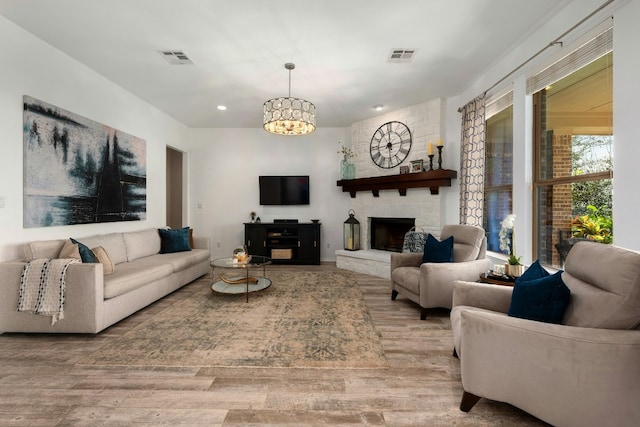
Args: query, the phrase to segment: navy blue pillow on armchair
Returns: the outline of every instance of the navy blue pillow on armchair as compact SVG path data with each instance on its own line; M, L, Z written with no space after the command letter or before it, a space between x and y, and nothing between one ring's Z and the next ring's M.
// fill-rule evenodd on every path
M515 283L524 282L549 276L551 274L545 270L540 263L539 260L537 260L529 266L522 275L515 279Z
M423 263L442 263L453 262L453 235L443 241L439 241L430 234L429 234L425 243L423 258Z
M562 271L559 271L554 274L526 281L516 281L512 295L511 303L508 313L509 316L522 318L532 320L558 324L562 322L563 317L570 300L570 290L564 283L561 277Z

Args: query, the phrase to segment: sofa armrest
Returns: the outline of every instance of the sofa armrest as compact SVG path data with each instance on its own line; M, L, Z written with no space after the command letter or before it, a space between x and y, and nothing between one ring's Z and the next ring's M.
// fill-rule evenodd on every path
M469 306L503 313L507 313L511 302L513 287L474 282L462 281L455 281L453 287L453 307L460 306Z
M640 398L640 330L608 330L551 324L510 317L501 314L461 308L461 376L464 390L475 395L512 404L554 425L636 425L640 418L640 406L636 405Z
M41 332L45 333L68 332L79 332L96 333L102 320L104 294L103 265L98 263L80 263L70 265L66 273L64 318L52 326L50 317L17 311L17 306L21 275L26 262L5 262L0 264L0 291L4 297L0 299L0 332Z
M418 267L422 264L423 258L423 253L397 253L393 252L395 253L391 253L390 262L390 272L399 267Z
M472 261L448 263L424 263L420 265L421 279L421 283L446 283L450 284L457 280L468 281L474 281L479 279L479 275L489 270L491 264L489 259L481 259Z
M195 237L193 238L194 248L199 249L203 249L210 250L210 243L208 238L204 237Z
M465 262L443 263L424 263L420 265L420 305L423 307L441 307L452 308L453 283L457 280L472 281L478 279L480 274L487 271L490 267L490 260L486 259L482 259Z

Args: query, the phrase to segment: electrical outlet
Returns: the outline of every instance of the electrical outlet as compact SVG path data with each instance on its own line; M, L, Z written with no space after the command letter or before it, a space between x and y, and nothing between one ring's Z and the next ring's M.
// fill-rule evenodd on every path
M221 247L221 243L219 242L217 242L217 248L220 248Z
M202 203L198 203L197 206L198 209L202 209L203 206Z
M331 244L329 243L327 243L327 248L330 248L331 246Z

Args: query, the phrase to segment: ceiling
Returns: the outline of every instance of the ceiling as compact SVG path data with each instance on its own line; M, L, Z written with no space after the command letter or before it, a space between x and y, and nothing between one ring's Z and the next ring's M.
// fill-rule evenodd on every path
M197 128L262 126L262 105L266 99L288 95L288 71L283 67L287 61L297 64L291 75L291 96L307 99L316 105L318 127L342 127L363 119L435 98L459 95L488 67L571 1L566 0L299 0L0 0L0 14L186 125ZM171 65L159 54L158 50L182 50L192 61L193 65ZM392 63L387 60L392 50L398 48L417 49L413 62ZM385 106L381 113L371 108L377 104ZM226 111L217 110L218 105L228 106Z

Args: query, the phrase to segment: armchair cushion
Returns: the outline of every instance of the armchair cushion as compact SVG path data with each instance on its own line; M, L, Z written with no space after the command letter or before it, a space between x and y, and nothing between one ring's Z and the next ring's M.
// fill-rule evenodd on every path
M485 258L486 254L486 243L485 232L483 228L476 226L451 224L443 226L440 238L442 241L454 235L453 262L459 262L470 261Z
M527 281L516 282L513 290L511 303L508 314L509 316L532 320L558 324L562 322L563 317L570 300L570 290L564 283L561 276L562 272L560 271L555 274Z
M452 236L442 241L439 241L430 234L429 234L425 243L423 258L423 263L446 263L453 262L453 250L454 240Z
M571 290L571 302L568 308L563 323L574 326L609 329L637 329L640 325L640 256L636 252L606 244L583 241L574 245L567 257L563 279L566 284Z

